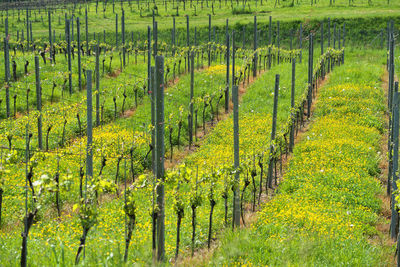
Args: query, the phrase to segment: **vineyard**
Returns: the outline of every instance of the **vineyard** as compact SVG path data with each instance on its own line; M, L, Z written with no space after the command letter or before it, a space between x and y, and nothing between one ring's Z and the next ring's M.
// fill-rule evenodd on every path
M62 1L41 0L37 1L4 1L0 3L1 34L0 74L0 266L170 266L400 266L398 165L399 161L400 98L397 79L399 67L396 46L398 31L400 3L390 0L254 0L248 1L204 0L176 1L144 0Z

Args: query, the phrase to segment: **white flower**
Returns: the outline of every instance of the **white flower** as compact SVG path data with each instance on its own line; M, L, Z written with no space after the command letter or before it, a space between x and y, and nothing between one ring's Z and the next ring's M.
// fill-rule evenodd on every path
M42 180L38 180L34 182L31 184L35 187L40 186L42 184Z

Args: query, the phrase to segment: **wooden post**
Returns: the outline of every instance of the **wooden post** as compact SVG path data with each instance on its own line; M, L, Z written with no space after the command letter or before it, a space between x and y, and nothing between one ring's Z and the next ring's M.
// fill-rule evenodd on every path
M324 53L324 32L323 25L323 21L321 21L321 55L325 54Z
M269 16L269 25L268 42L268 69L270 69L272 64L272 56L271 52L272 40L272 16Z
M329 17L328 19L328 26L327 24L328 32L328 48L331 47L331 22Z
M24 228L24 232L22 232L22 238L21 259L21 267L26 267L27 265L27 244L29 231L28 218L28 174L29 176L28 168L30 157L30 147L29 142L30 144L30 138L28 133L29 131L29 121L26 125L26 136L25 141L26 139L25 160L25 207Z
M240 179L239 168L240 164L239 159L239 106L238 86L233 84L232 89L233 111L233 119L234 141L234 161L235 175L234 192L233 215L233 228L240 229L240 217L241 213L240 192Z
M253 50L254 50L253 67L253 77L256 77L257 75L257 69L258 57L257 52L255 52L257 49L257 18L258 17L254 16L254 44Z
M40 150L42 150L42 113L41 115L42 107L42 102L41 104L42 95L40 81L40 76L39 61L39 57L37 56L35 56L35 71L36 91L36 95L37 109L39 113L38 120L38 145Z
M157 55L158 51L158 23L156 20L154 23L153 30L153 34L154 44L153 48L154 58Z
M72 15L70 21L70 30L71 32L70 36L71 38L71 42L74 42L74 28L73 24L74 20L74 15Z
M302 41L303 43L302 36L303 34L302 23L300 23L299 36L299 41L300 57L300 63L302 63Z
M292 152L293 152L294 142L294 131L295 133L294 123L295 119L294 118L295 110L294 112L295 104L295 87L296 63L296 59L294 58L292 58L292 74L291 93L291 111L292 123L290 132L290 136L289 151Z
M394 51L395 47L394 40L394 35L393 31L391 31L390 38L389 58L389 97L390 95L389 102L389 108L391 111L392 107L392 102L394 91L394 74L395 76L394 69L395 64L394 57Z
M197 47L198 46L197 35L197 27L194 27L194 47ZM197 62L196 67L198 70L199 66L199 52L196 50L195 54L197 54Z
M155 20L155 12L153 8L152 13L152 24L154 28Z
M156 145L155 136L155 118L156 114L155 101L155 85L154 87L155 79L155 66L151 66L150 69L150 85L149 89L151 102L151 123L153 127L152 126L151 135L152 156L152 171L153 175L156 175L156 158L155 143ZM154 241L153 248L154 250L155 248L155 243ZM155 242L155 237L154 240Z
M388 150L388 173L387 194L391 196L392 174L392 169L393 163L392 159L393 129L393 114L389 117ZM392 61L392 54L394 46L394 43L392 39L392 35L389 36L390 40L389 51L389 56L387 57L388 61L389 74L388 93L388 109L392 114L393 112L392 106L393 92L393 84L392 80L394 75L394 65Z
M294 32L293 34L293 29L291 29L290 34L290 50L293 50L293 38Z
M243 51L245 48L245 44L246 40L245 35L245 27L243 24L242 29L242 47Z
M86 55L88 54L89 48L89 41L88 26L88 20L87 7L85 10L85 24L86 40Z
M116 38L116 49L118 49L118 13L116 13L115 16L115 22L116 36L115 34Z
M267 189L272 187L274 159L273 157L274 151L275 150L273 144L276 134L276 126L278 107L279 86L280 75L276 73L274 96L273 117L271 133L270 142L271 143L270 148L269 158L268 175L267 179L268 187L266 188L266 192L268 191Z
M391 29L390 30L391 34L394 35L394 23L393 19L391 19L390 24Z
M346 32L345 23L344 21L343 27L343 31L342 36L343 40L342 44L343 48L342 60L342 64L344 64L345 52L345 34Z
M387 51L389 51L390 47L390 23L388 20L387 25ZM389 63L389 57L387 53L387 68L388 70L390 66Z
M268 31L269 29L268 38L268 45L272 45L272 16L269 16L269 26Z
M29 12L27 8L26 11L26 27L27 43L27 50L29 50L30 45L29 30Z
M172 43L173 47L172 50L172 54L173 58L175 56L176 46L176 26L175 17L173 17L173 22L172 37Z
M150 26L148 26L147 33L147 61L148 79L148 84L147 89L148 87L148 93L149 93L151 89L150 88L150 81L151 63L151 30Z
M6 94L6 117L9 118L10 116L10 100L9 91L10 83L9 85L10 75L9 54L9 52L8 37L4 38L4 47L5 65L5 70Z
M189 17L190 16L186 15L186 29L187 45L188 49L187 56L187 60L188 58L187 63L189 65L187 65L189 72L190 70L190 47L189 30Z
M32 53L34 51L33 40L32 24L32 23L31 21L30 24L30 31L31 45L32 43L31 49L32 47Z
M67 47L68 61L68 65L69 89L69 93L72 94L72 73L71 56L71 47L70 30L70 21L68 20L66 20L66 31L67 35L66 37Z
M95 79L96 87L96 126L100 126L100 94L99 83L100 79L99 58L100 54L99 45L97 42L96 50L96 54L95 71L95 75L96 81Z
M230 45L229 34L228 25L229 21L227 18L226 23L226 44L227 48L226 55L226 78L225 97L225 112L228 113L229 111L229 97L230 79Z
M155 182L156 176L156 155L155 146L156 142L155 137L155 116L156 111L155 106L155 89L154 85L155 81L155 66L151 66L150 71L150 87L149 92L150 90L151 110L151 123L152 127L151 132L151 150L152 162L151 166L152 176L152 230L152 253L153 263L156 259L157 249L157 235L156 230L157 226L156 223L157 217L157 213L155 210L155 194L156 180Z
M53 48L52 36L51 21L51 13L52 12L48 11L48 23L49 37L49 41L50 47L49 51L50 55L50 61L53 62L52 54Z
M211 41L211 15L207 15L209 16L209 20L208 35L208 43L212 42ZM211 64L211 57L210 44L208 44L208 66L212 65Z
M164 138L164 56L155 56L155 94L156 110L155 117L156 151L156 176L158 185L157 186L157 204L158 208L157 219L157 261L163 261L165 257L165 218L164 195L164 159L165 155Z
M77 19L76 23L77 29L77 43L78 49L77 47L78 61L78 71L79 87L80 92L83 88L82 87L82 79L81 75L82 70L81 63L81 52L80 45L81 47L80 36L80 21L78 16ZM97 55L96 53L96 57L97 59ZM97 76L97 73L96 74Z
M175 17L173 17L173 21L172 38L172 46L173 44L172 51L172 57L175 57L176 49L176 26ZM176 63L174 60L174 64L172 68L173 70L173 81L175 81L175 71Z
M312 96L313 92L312 90L312 86L313 80L312 82L313 68L313 51L312 53L313 47L313 37L312 32L309 37L309 47L308 74L308 105L307 117L310 118L311 112Z
M333 37L333 48L336 49L336 22L334 22Z
M93 112L92 103L92 70L87 70L87 85L86 89L87 93L87 146L86 165L87 179L90 181L93 177L93 149L92 140L93 136L92 131L92 110Z
M280 64L280 21L277 21L277 42L278 52L277 59L277 63Z
M122 10L121 22L122 38L123 60L123 65L125 68L126 62L126 57L125 40L125 21L124 10Z
M232 38L231 36L232 42L232 85L235 85L236 84L235 69L235 55L236 53L235 48L236 50L235 43L235 32L236 31L232 30Z
M393 192L397 190L397 182L399 178L398 173L398 161L399 139L399 102L398 81L395 84L395 90L393 98L393 107L392 111L393 123L392 133L393 145L393 161L392 182ZM396 202L395 194L391 194L391 207L392 213L391 215L390 232L391 237L394 241L397 238L399 229L399 214L396 208Z
M8 17L6 17L5 20L5 36L7 39L8 35Z
M190 58L191 67L189 68L190 70L190 78L191 76L190 83L190 93L189 110L190 114L189 119L188 131L189 135L189 148L190 150L193 140L193 121L194 109L193 105L194 91L194 53L192 50Z
M389 86L388 84L389 94L388 101L389 110L391 110L392 106L393 93L394 77L394 37L392 32L390 38L389 57Z

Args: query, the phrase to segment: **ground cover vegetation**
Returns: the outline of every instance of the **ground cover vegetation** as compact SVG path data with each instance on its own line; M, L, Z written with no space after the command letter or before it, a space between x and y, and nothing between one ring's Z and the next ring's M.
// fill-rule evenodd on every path
M0 128L0 258L10 265L141 265L342 265L391 265L392 246L371 241L384 239L375 226L388 223L379 216L383 205L376 196L383 190L377 179L382 153L380 144L387 127L385 120L386 105L380 79L384 75L382 66L386 63L391 74L397 69L394 53L398 3L380 0L364 1L321 0L317 1L107 1L80 3L49 3L45 9L39 1L34 9L29 2L0 4L0 32L4 49L0 53ZM389 156L396 158L396 138L391 137ZM390 136L394 136L392 123L395 112L390 103ZM294 147L294 139L309 123L309 128ZM393 74L389 79L391 95L395 90ZM394 170L392 191L397 194ZM204 259L198 261L198 255L207 249ZM359 50L370 46L376 50ZM393 203L392 213L397 214Z
M383 70L377 53L366 53L364 64L348 63L336 69L320 92L310 128L295 147L293 156L289 163L288 168L279 187L277 195L259 211L257 221L246 231L229 234L211 262L216 263L255 265L313 265L336 266L344 264L371 266L393 264L386 256L393 248L371 240L376 236L382 235L375 226L383 221L379 215L382 204L377 195L384 190L377 178L380 171L378 165L383 156L381 152L381 142L385 127L384 114L385 110L384 95L381 85ZM372 58L376 60L376 64L371 63Z

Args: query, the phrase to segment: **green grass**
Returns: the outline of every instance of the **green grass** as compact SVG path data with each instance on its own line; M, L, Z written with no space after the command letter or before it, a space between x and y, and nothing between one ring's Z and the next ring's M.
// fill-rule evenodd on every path
M48 126L52 126L49 148L53 148L59 145L64 120L67 120L65 141L67 141L74 136L79 135L79 130L77 122L76 115L80 114L82 121L82 131L84 131L86 118L85 113L86 105L82 105L86 100L86 90L79 91L78 86L77 67L77 62L73 62L74 64L72 79L72 85L74 94L70 95L67 82L64 89L64 77L67 79L65 67L66 63L62 55L56 58L61 61L54 65L40 63L42 67L40 71L41 76L43 124L43 130L46 131ZM2 90L1 95L2 102L1 109L1 115L3 118L0 128L4 138L8 138L6 135L13 136L13 145L17 147L23 147L26 123L29 117L27 113L27 89L30 89L29 96L29 105L30 121L34 120L37 116L36 111L36 96L35 75L30 65L30 71L29 75L21 77L21 79L15 82L11 82L10 95L10 103L11 117L5 120L6 110L5 90ZM103 124L113 119L114 114L114 105L112 99L115 95L117 98L118 117L120 112L123 100L122 93L126 90L128 102L124 105L126 111L134 106L134 92L135 88L141 88L143 83L146 71L146 64L140 63L136 65L132 64L128 65L117 77L109 76L112 73L101 75L100 81L100 103L104 108ZM94 69L94 65L93 58L89 58L88 63L85 68L89 69ZM115 61L111 67L111 72L119 69L119 62ZM82 72L82 79L83 89L87 88L85 76ZM139 102L143 95L143 90L138 90L139 94ZM93 79L92 87L95 92L94 74ZM13 95L17 96L15 105L13 99ZM18 114L14 118L14 107ZM36 126L31 130L37 134ZM36 141L33 141L33 147L37 147ZM53 82L56 86L53 92ZM126 82L127 78L131 81ZM134 84L137 80L138 84Z
M257 220L251 227L238 232L229 232L221 238L221 245L214 254L210 262L204 262L204 265L238 264L280 266L387 266L391 264L388 255L395 252L386 245L370 242L369 238L382 235L375 227L379 220L380 202L376 195L383 191L376 177L379 173L380 149L384 118L384 95L380 85L380 79L383 74L381 62L381 53L364 52L358 59L357 64L349 62L333 71L329 81L321 90L311 126L297 145L282 182L279 186L277 195L262 207L258 213Z
M179 190L185 211L181 232L181 256L188 257L191 240L191 217L190 200L194 195L195 171L199 166L199 194L203 200L198 209L196 248L205 247L207 238L210 192L214 192L217 203L214 213L214 237L221 238L221 246L207 265L237 264L318 266L347 265L362 266L386 264L390 249L369 244L368 238L379 234L374 227L381 204L375 196L381 190L376 180L379 144L385 126L383 120L383 95L380 89L381 63L386 62L382 51L362 51L346 46L346 65L337 68L330 78L329 84L322 90L315 114L317 119L310 131L310 140L302 142L296 149L284 182L279 188L279 193L271 203L265 205L256 224L233 234L224 224L224 205L221 195L228 191L229 221L231 217L231 176L226 173L232 163L232 116L219 122L199 145L195 152L180 162L190 169L187 184L183 180ZM137 76L146 77L146 67L140 55L138 65L131 64L116 78L105 75L100 82L106 124L94 130L94 172L101 186L98 223L89 232L86 250L86 260L80 265L123 265L124 227L123 196L116 197L116 187L121 193L125 170L129 181L133 175L129 167L132 162L138 184L148 183L145 169L149 160L144 158L148 150L150 127L150 100L144 96L135 110L133 84ZM50 148L58 148L65 116L68 120L66 136L69 141L66 147L46 153L37 153L33 158L35 181L42 182L36 188L41 190L40 203L42 207L30 234L28 259L30 264L43 266L68 265L73 262L81 232L77 211L73 206L79 199L79 170L84 167L86 136L79 137L76 123L76 113L81 114L82 130L86 130L85 92L74 94L72 98L64 99L60 89L66 69L66 61L62 55L57 55L58 64L42 66L45 109L45 127L54 124L50 139ZM274 1L261 2L249 1L250 5L243 9L240 2L231 9L229 1L214 2L215 13L212 17L212 24L217 27L215 40L223 44L226 19L238 33L237 44L241 46L242 38L241 29L245 27L245 44L250 47L253 33L253 15L257 16L261 45L266 43L269 16L273 16L274 32L277 19L281 21L281 46L288 47L289 32L302 22L306 33L318 29L321 20L330 17L340 28L346 20L348 40L359 44L376 47L380 42L379 34L386 26L386 20L393 18L398 21L399 2L386 5L386 0L374 0L370 7L366 0L358 1L348 8L348 0L336 0L335 7L328 7L328 0L321 0L312 8L307 0L290 7L290 1L283 1L279 7L273 8ZM290 64L285 63L260 76L243 96L240 108L240 126L241 160L245 167L241 177L241 189L247 174L255 168L257 175L255 185L259 183L259 168L256 161L268 149L275 73L281 73L278 121L278 133L285 126L290 114ZM3 202L3 227L0 233L0 258L10 265L17 265L19 261L24 197L24 181L25 169L22 152L8 154L11 172L0 177L0 186L6 187ZM151 265L151 185L133 193L137 203L137 223L130 249L129 264ZM186 74L165 92L166 146L169 154L168 130L173 128L172 143L177 146L177 123L182 120L181 145L187 145L187 117L190 77ZM188 1L185 12L181 4L176 20L178 45L186 44L186 15L190 16L191 37L196 25L200 44L208 40L208 15L211 11L211 0L208 8L200 8L200 3L192 3L197 6L196 16ZM206 97L217 99L225 85L224 73L210 74L205 69L195 72L195 94L199 126L202 122L202 111ZM174 170L169 170L166 186L166 241L167 261L173 258L176 234L176 184L180 178ZM104 15L101 2L96 16L95 3L89 4L89 40L93 40L93 32L101 41L105 30L108 44L115 45L115 17L110 1ZM151 24L151 8L143 7L141 18L134 2L131 10L125 2L127 42L131 42L131 32L140 47L144 45L146 27ZM28 84L34 93L34 75L23 76L21 69L25 59L29 59L33 70L33 54L21 55L18 51L17 58L19 81L13 84L11 95L18 93L17 110L22 114L26 113L24 94ZM7 134L14 132L13 145L24 147L25 122L29 119L24 115L17 119L4 120L0 123L1 145L7 146ZM173 11L170 2L167 12L159 2L158 22L160 42L170 43ZM34 39L41 43L47 40L47 13L41 12L33 23ZM59 220L55 214L53 177L59 167L63 216ZM117 109L121 109L123 88L128 90L126 109L133 109L131 117L114 119L114 104L111 97L116 97ZM55 11L52 24L58 41L64 34L64 13L69 12L66 8ZM302 65L298 65L296 95L299 100L306 88L306 54ZM11 40L16 41L16 31L26 30L23 20L25 16L21 11L21 21L17 21L17 13L9 12ZM116 177L118 157L127 152L134 146L133 159L121 160L119 173ZM57 81L56 104L48 105L53 81ZM73 13L81 18L81 32L84 33L84 5ZM252 201L252 183L244 195L247 204ZM77 88L76 57L73 66L74 88ZM119 69L119 57L115 55L111 70ZM94 58L86 58L86 67L94 69ZM209 122L214 115L207 108L204 119ZM103 157L107 159L102 175L98 175ZM0 83L4 81L4 69L0 68ZM120 19L121 9L118 3L115 9ZM30 106L34 105L36 100L31 93ZM0 33L4 33L4 23L0 23ZM0 52L0 64L4 64L4 56ZM266 171L266 155L261 160ZM4 90L0 90L0 99L4 99ZM4 100L0 112L4 117ZM37 147L36 138L32 140L33 147ZM318 58L319 45L315 44ZM352 90L358 86L363 90ZM220 107L225 103L222 97ZM139 98L144 94L139 90ZM337 153L338 148L345 153Z
M306 30L312 24L315 29L319 21L329 17L334 21L350 20L351 26L348 27L348 37L361 44L360 38L368 37L369 42L375 38L381 29L385 29L385 22L379 24L377 19L386 21L387 18L393 17L397 19L396 13L400 8L399 3L392 1L389 6L385 0L374 0L372 5L368 5L368 1L356 1L349 8L347 0L338 1L330 8L328 0L324 0L311 7L308 1L301 1L300 5L292 7L286 5L291 1L283 1L281 6L274 8L274 1L264 1L262 6L259 0L256 8L256 1L248 1L250 7L243 12L242 1L237 5L235 0L233 12L229 2L221 1L222 6L219 10L219 3L215 2L215 15L212 15L212 25L217 27L217 36L215 40L223 41L224 37L224 28L227 18L236 31L242 31L242 25L246 25L246 41L252 40L252 31L248 29L253 22L253 16L257 14L257 20L259 24L259 29L263 29L261 36L266 42L266 27L268 26L269 16L273 17L274 26L277 20L282 22L281 41L288 45L288 40L290 29L285 29L285 25L289 25L293 22L303 22ZM194 1L191 8L188 1L185 12L181 3L179 14L176 18L177 36L178 44L183 45L186 41L186 20L185 16L190 15L191 37L196 25L199 35L198 40L208 40L208 14L212 14L211 9L211 0L207 9L205 1L202 10L200 2ZM108 3L106 11L103 15L101 2L97 15L95 9L95 2L89 5L89 40L93 40L93 33L96 33L97 39L103 40L103 31L106 32L108 44L115 45L115 15L112 11L112 4ZM141 42L146 39L146 29L152 22L151 11L154 5L150 5L150 10L143 6L142 18L135 3L132 1L132 10L125 2L126 38L127 42L131 42L131 32L134 32L134 40ZM156 20L158 21L159 39L170 43L172 23L172 16L176 15L176 9L172 9L172 3L168 2L167 12L158 0L159 11ZM33 10L31 19L33 23L33 35L35 40L41 38L43 42L48 39L47 13L42 12L40 15L36 9L36 21ZM26 15L23 11L19 22L17 13L9 11L9 26L12 40L16 40L16 32L26 31L26 27L23 21ZM65 9L57 9L53 16L52 26L56 33L56 40L60 41L60 35L64 36L65 25L64 20ZM81 17L82 37L84 36L84 18L85 14L84 5L80 8L78 4L73 17ZM115 12L119 14L119 44L121 44L121 6L116 3ZM4 22L0 26L0 32L4 32ZM194 6L197 6L196 17L194 13ZM353 27L352 24L359 24L361 27ZM360 18L368 19L363 23ZM357 36L349 33L358 32ZM101 24L101 30L96 26ZM71 16L70 10L67 16ZM361 29L366 27L368 31ZM40 20L43 15L43 22Z
M80 232L80 227L76 212L72 211L71 206L78 197L79 179L78 171L82 163L77 156L64 155L60 163L61 179L64 183L61 190L64 214L60 222L54 215L53 193L46 190L41 198L43 209L40 213L38 223L33 226L30 238L29 255L37 255L29 259L32 264L53 265L57 260L62 261L61 253L64 253L64 262L68 263L72 262ZM243 99L243 112L241 125L243 140L248 140L243 145L243 150L252 153L251 148L260 142L265 130L269 128L270 115L272 111L272 85L266 88L265 84L273 84L275 73L282 73L281 115L279 121L285 121L289 113L289 97L288 90L290 83L290 64L286 63L276 67L259 78L248 90ZM86 264L120 264L123 244L123 197L117 198L113 192L104 192L101 196L101 204L99 208L99 223L90 231L86 251ZM108 155L107 164L100 179L106 182L114 182L117 159L111 157L122 150L121 142L132 143L132 137L135 144L135 153L145 153L149 136L138 127L144 121L149 121L148 103L143 103L131 119L119 120L96 131L94 136L96 154L95 161L95 173L99 172L101 155ZM135 193L137 201L137 223L130 251L130 263L149 264L151 260L151 241L149 207L151 207L151 188L147 187ZM9 223L18 221L21 216L21 206L22 200L21 188L17 187L5 199L5 214L14 213L13 218L6 218L7 223L5 229L12 228L6 233L2 233L2 237L5 241L0 252L13 264L19 260L11 255L19 253L19 228L11 227ZM172 258L174 249L176 216L172 207L176 183L172 180L166 186L166 222L167 258ZM202 247L206 241L208 225L209 204L207 197L211 183L206 179L198 186L204 202L198 209L198 219L196 247ZM182 253L186 256L191 234L189 198L193 191L194 176L190 175L190 184L183 184L181 190L186 215L182 223ZM168 98L172 101L166 101L166 111L175 110L179 103L184 104L187 99L189 78L186 74L176 85L168 89ZM205 70L196 73L196 95L212 93L218 83L224 79L224 73L209 75ZM206 139L206 143L216 142L223 146L229 147L232 142L231 137L227 144L226 140L232 133L231 118L219 123L217 127ZM56 155L45 155L35 170L35 178L45 174L50 175L56 171ZM215 218L214 230L217 231L223 228L223 203L220 199L220 193L223 187L221 178L215 192L218 203L214 214ZM306 67L305 62L298 69L298 87L297 96L301 95L304 89ZM258 98L263 93L270 109L264 109L265 104L260 102L254 106L258 114L253 114L250 109L252 100ZM81 151L86 141L82 137L66 149L66 152ZM253 117L259 119L254 122L265 122L257 125L263 131L248 131L251 121L245 119ZM6 183L14 184L23 173L13 172L5 179ZM200 167L200 177L208 177L208 167ZM121 164L119 183L123 181L124 160ZM204 149L200 148L192 158L202 157ZM54 254L48 254L47 244L54 246ZM135 171L140 172L139 162L135 160ZM45 182L45 188L53 188L51 183ZM23 170L22 164L14 167ZM133 124L136 128L132 132ZM211 145L204 145L205 149ZM205 160L212 160L206 156ZM220 164L227 163L220 160ZM216 154L217 150L211 151ZM248 192L246 198L250 197Z
M275 19L283 21L302 20L309 18L320 19L329 16L332 18L348 18L366 16L389 16L395 13L400 7L399 3L392 1L389 6L385 0L373 0L373 5L369 6L367 1L357 1L349 8L347 0L337 1L331 8L329 5L329 0L319 1L317 5L311 6L308 1L301 1L301 5L296 5L292 7L285 6L288 1L280 1L284 4L274 9L274 1L264 1L262 6L259 0L256 8L256 1L247 1L250 5L249 14L236 14L232 17L232 10L229 1L225 7L226 1L222 0L222 6L219 10L219 2L214 2L215 14L213 17L213 25L224 25L226 18L230 18L231 23L247 24L253 21L252 15L259 15L259 22L266 22L270 14ZM205 0L202 9L201 2L193 1L193 5L191 8L189 2L186 5L186 11L183 10L183 3L180 4L179 15L177 18L177 28L184 28L186 22L185 15L191 16L191 24L199 27L208 25L208 14L211 14L211 0L207 9ZM140 17L140 13L135 2L132 2L132 11L125 2L124 5L126 20L126 28L127 32L140 30L144 32L148 25L152 25L152 16L144 16L152 12L153 4L150 6L150 11L142 4L144 10L143 17ZM96 4L93 3L89 5L89 25L97 25L101 21L102 29L106 30L106 32L115 31L115 16L112 11L112 4L108 3L105 14L102 9L102 3L99 4L98 12L96 15ZM156 1L157 6L161 6L155 20L160 20L171 19L171 24L163 23L159 23L159 29L172 28L172 16L176 14L176 8L172 9L172 3L168 2L167 12L161 2ZM43 12L40 15L37 10L36 21L33 22L34 36L48 37L47 20L47 13ZM59 8L53 16L54 21L52 26L56 31L56 37L64 28L64 16L65 10ZM12 31L25 29L23 25L23 20L26 16L26 12L22 11L20 16L21 22L17 23L18 15L15 10L14 16L11 10L9 14L10 19L9 26ZM85 5L80 8L78 4L75 13L75 17L81 17L81 22L84 27ZM241 0L238 5L233 1L235 10L241 10L243 7ZM121 5L115 4L115 12L121 16ZM197 16L194 16L194 6L197 6ZM58 17L61 17L61 24L58 24ZM43 15L44 23L40 22ZM35 19L34 13L32 13L32 19ZM91 26L88 31L93 32ZM95 32L103 33L100 30ZM4 25L2 28L4 33Z

